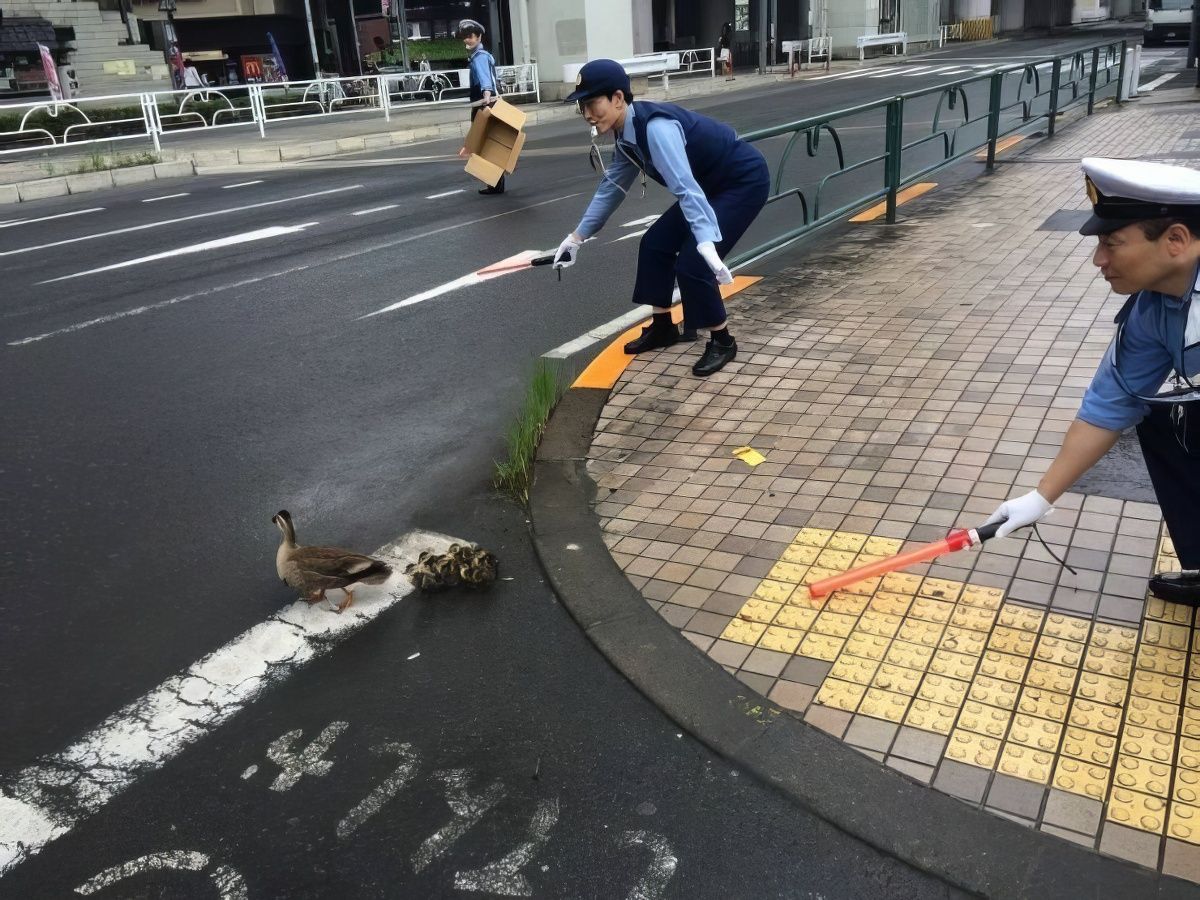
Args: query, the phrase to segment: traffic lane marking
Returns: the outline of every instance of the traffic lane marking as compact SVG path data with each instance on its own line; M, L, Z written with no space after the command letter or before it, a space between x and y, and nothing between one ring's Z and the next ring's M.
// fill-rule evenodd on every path
M393 574L383 585L359 587L355 604L339 616L325 604L310 605L300 599L232 640L114 714L67 749L16 774L0 793L0 877L96 812L146 774L158 769L191 745L210 734L258 698L268 688L286 680L308 662L331 651L338 643L369 624L414 590L402 572L425 549L443 553L455 539L431 532L413 531L373 552L393 564Z
M225 185L221 186L223 190L233 189L262 184L263 179Z
M102 207L97 207L56 214L29 219L6 220L0 223L0 229L31 224L81 215L89 214L106 210Z
M937 183L918 183L898 192L896 202L897 206L916 198L936 188ZM886 201L878 204L850 218L849 221L854 223L873 221L886 215L887 206Z
M529 261L541 255L542 251L530 250L519 253L446 283L434 287L369 313L356 317L356 321L370 318L405 308L472 286L512 273L525 270Z
M352 216L362 216L385 211L397 208L400 204L389 204L387 205L361 210L351 213Z
M174 199L182 197L190 196L190 192L182 192L156 197L141 199L141 203L147 203L158 202L163 200Z

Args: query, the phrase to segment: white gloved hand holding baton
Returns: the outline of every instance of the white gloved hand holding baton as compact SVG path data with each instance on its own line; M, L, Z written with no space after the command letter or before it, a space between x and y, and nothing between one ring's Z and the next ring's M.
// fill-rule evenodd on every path
M715 275L717 283L723 285L733 283L733 275L726 265L722 261L712 241L706 241L697 244L697 250Z
M572 232L562 241L554 257L553 268L560 269L572 266L576 261L578 252L584 242Z
M1053 506L1036 489L1021 496L1010 499L1001 504L984 524L1003 522L1002 526L996 531L996 537L1006 537L1016 529L1034 524L1053 512Z

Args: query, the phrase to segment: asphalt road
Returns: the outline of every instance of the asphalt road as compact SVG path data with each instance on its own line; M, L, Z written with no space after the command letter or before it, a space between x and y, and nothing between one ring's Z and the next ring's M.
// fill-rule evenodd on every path
M0 782L11 789L21 769L69 745L108 716L293 600L274 575L275 510L291 509L302 540L373 549L417 527L477 541L499 553L506 579L484 597L408 598L159 770L140 774L131 787L39 853L0 879L0 896L65 896L101 870L147 854L172 853L165 870L135 876L99 896L214 896L211 875L243 878L249 896L437 896L525 885L537 896L624 896L645 876L649 896L947 896L947 888L833 830L727 766L674 727L607 667L552 598L527 547L522 511L490 492L490 469L538 356L627 311L640 222L667 207L663 190L637 190L561 281L538 269L436 293L447 284L521 251L552 249L575 224L595 184L581 122L534 128L521 166L503 197L477 197L448 142L24 204L1 223L0 414L8 425L0 466L1 525ZM747 130L861 103L964 76L952 70L1062 52L1063 39L947 51L933 70L836 77L699 100L688 105ZM271 790L288 753L267 747L296 728L301 748L334 722L326 750L307 758L293 787ZM864 115L843 132L848 157L882 147L880 123ZM431 857L424 841L452 820L446 797L466 790L456 809L471 826ZM391 798L347 834L338 824L382 783ZM743 246L798 215L781 204L764 215ZM914 135L933 114L933 99L912 103ZM794 176L807 185L821 175L819 156ZM763 262L757 272L801 259L794 251ZM949 177L976 177L981 167L970 162Z

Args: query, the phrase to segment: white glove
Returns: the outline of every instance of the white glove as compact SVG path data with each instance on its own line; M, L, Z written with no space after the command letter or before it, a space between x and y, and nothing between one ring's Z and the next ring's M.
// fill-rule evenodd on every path
M708 265L715 276L718 284L731 284L733 280L733 275L721 259L712 241L698 243L697 250Z
M1010 499L1001 504L984 524L990 524L1001 521L1005 523L996 531L996 537L1005 537L1018 528L1033 524L1037 522L1053 512L1053 507L1036 489L1022 496Z
M554 257L553 263L553 267L557 269L567 268L576 262L577 254L582 245L582 241L578 240L574 233L570 233L561 243Z

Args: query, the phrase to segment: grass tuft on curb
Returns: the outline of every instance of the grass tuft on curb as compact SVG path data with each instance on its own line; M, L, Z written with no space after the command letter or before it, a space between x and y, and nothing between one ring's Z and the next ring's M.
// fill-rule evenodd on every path
M564 383L557 368L550 365L543 359L539 359L516 419L509 428L506 435L507 459L494 462L493 487L523 504L527 504L536 450L552 411L563 393Z

